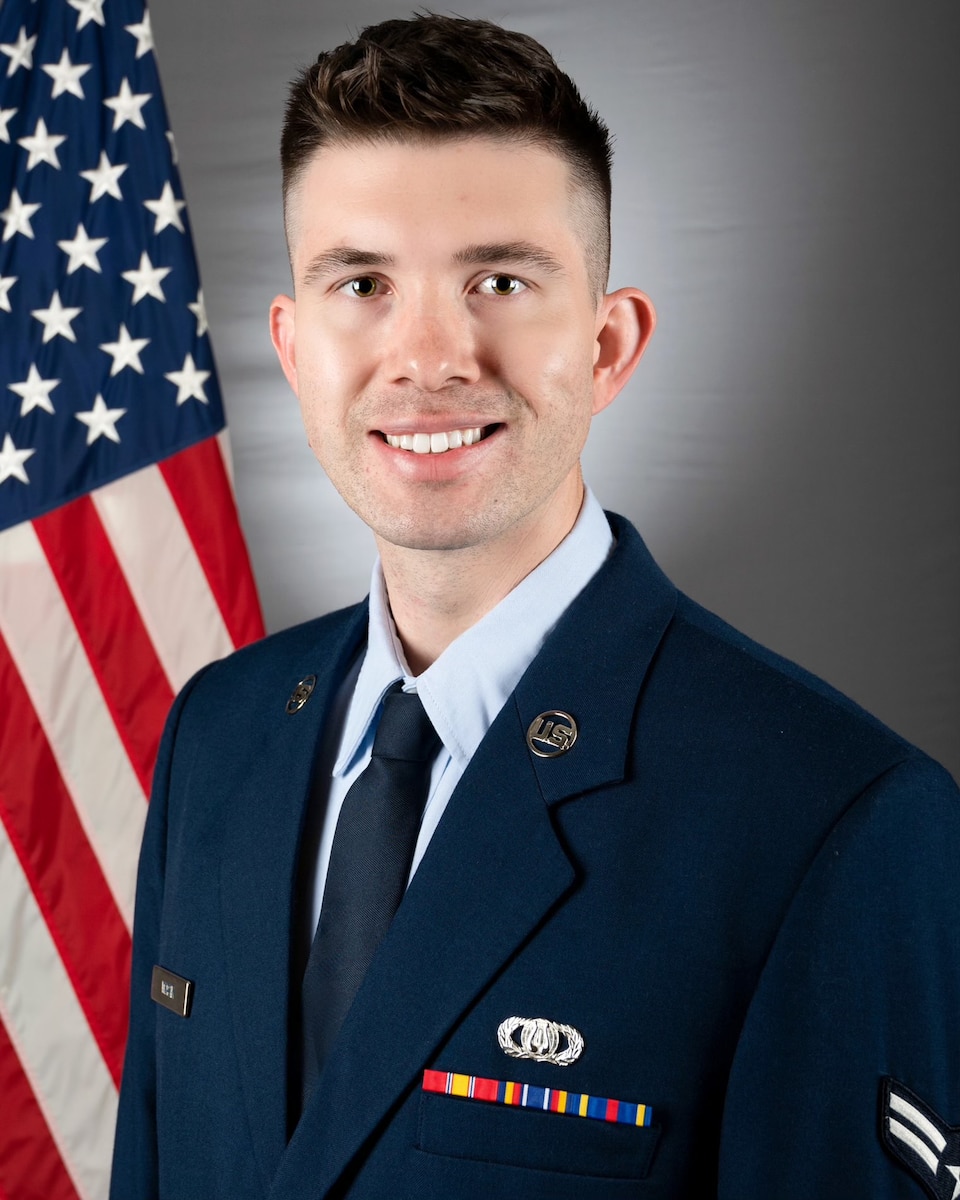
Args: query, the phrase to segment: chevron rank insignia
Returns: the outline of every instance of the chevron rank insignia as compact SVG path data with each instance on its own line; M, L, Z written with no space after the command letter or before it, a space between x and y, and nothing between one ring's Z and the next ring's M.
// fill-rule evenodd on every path
M884 1078L881 1083L881 1137L886 1150L914 1176L934 1200L960 1200L960 1127L951 1127L903 1084L891 1078Z

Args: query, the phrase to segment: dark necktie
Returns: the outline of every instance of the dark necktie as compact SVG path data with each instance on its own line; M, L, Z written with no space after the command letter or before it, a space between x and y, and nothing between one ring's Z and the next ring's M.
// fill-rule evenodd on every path
M317 930L310 951L302 986L303 1047L303 1106L315 1084L331 1047L376 950L402 900L408 880L430 778L430 771L441 742L415 693L402 693L399 682L385 697L369 764L346 793L336 826Z

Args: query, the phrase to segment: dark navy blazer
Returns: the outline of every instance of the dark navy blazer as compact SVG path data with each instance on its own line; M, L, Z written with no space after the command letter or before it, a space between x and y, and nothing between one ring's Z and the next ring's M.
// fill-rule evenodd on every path
M451 1200L695 1200L917 1200L925 1194L918 1176L882 1147L881 1080L892 1075L954 1126L960 1120L960 802L944 770L823 683L753 644L673 589L628 523L611 517L618 543L606 565L570 607L489 731L461 780L351 1010L316 1091L289 1141L285 1115L291 919L300 833L319 736L338 684L366 634L365 604L276 635L204 670L176 700L161 750L140 864L134 945L131 1028L121 1095L111 1200L296 1200L447 1197ZM651 1105L648 1128L426 1092L422 1086L425 1068ZM506 1057L496 1031L509 1016L543 1017L575 1027L585 1040L582 1056L569 1067ZM536 715L555 708L574 715L580 735L570 752L548 760L529 753L524 734ZM193 1008L185 1019L148 998L154 963L194 982ZM284 707L297 682L311 673L319 682L308 704L291 716Z

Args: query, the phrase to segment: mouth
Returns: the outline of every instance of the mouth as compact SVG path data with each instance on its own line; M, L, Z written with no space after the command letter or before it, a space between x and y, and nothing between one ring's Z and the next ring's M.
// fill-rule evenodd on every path
M486 438L500 426L494 424L489 426L458 429L429 433L422 432L397 434L385 433L381 435L389 446L421 455L437 455L452 450L471 446Z

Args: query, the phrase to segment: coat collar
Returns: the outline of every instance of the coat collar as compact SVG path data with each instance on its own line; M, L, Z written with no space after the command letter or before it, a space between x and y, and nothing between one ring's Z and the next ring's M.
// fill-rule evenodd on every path
M248 744L247 772L228 804L229 819L224 822L220 868L221 924L229 994L244 1099L257 1158L266 1190L286 1145L288 1019L293 907L296 901L297 852L325 718L366 632L366 604L361 604L338 627L332 639L314 640L292 654L256 657L256 741ZM299 682L313 675L316 681L311 696L299 711L288 713L285 704Z
M490 729L459 784L390 929L374 959L316 1089L278 1168L270 1200L294 1200L309 1177L313 1195L325 1197L394 1105L414 1086L439 1044L509 957L576 887L577 873L556 835L549 809L559 802L625 778L639 692L648 667L674 611L677 593L653 562L636 531L620 518L610 517L618 546L600 572L570 607ZM552 759L537 758L527 749L526 730L536 715L554 709L571 713L579 726L579 740L569 752ZM241 1047L241 1055L256 1059L253 1076L262 1078L264 1042ZM253 1126L262 1121L267 1102L261 1086Z
M617 544L609 559L561 619L540 655L530 666L515 691L515 704L525 731L539 714L555 709L569 713L577 722L579 743L567 753L553 758L530 757L544 801L551 805L576 794L624 779L636 706L645 674L676 609L677 590L656 564L634 527L619 515L607 513Z

